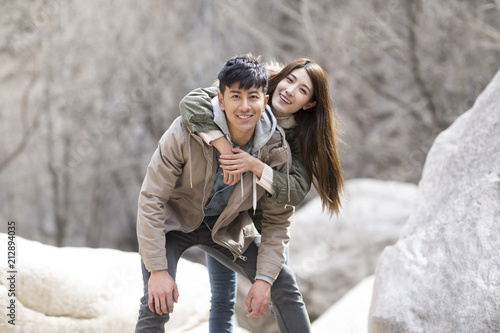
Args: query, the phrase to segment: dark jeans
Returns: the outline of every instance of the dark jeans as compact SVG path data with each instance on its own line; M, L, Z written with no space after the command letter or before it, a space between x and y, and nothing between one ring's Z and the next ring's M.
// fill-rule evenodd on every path
M197 246L229 268L243 275L253 283L256 275L256 267L258 248L260 244L260 236L257 236L244 254L246 261L239 259L233 262L233 255L229 250L213 242L210 229L204 223L195 231L188 233L173 231L166 234L166 249L168 265L168 271L174 280L178 261L183 252L192 246ZM310 325L308 316L292 270L288 266L284 266L273 285L271 289L271 298L280 333L290 332L305 333L310 332ZM141 300L138 322L136 326L136 332L150 333L164 332L164 326L170 315L159 315L150 311L148 305L148 282L150 274L142 263L144 287L144 295Z

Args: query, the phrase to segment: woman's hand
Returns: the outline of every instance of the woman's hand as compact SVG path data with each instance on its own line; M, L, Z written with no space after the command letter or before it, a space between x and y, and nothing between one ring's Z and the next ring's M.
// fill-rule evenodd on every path
M254 173L260 178L262 177L262 173L264 168L264 163L258 159L252 156L239 148L232 148L233 155L221 155L219 159L221 164L221 167L224 171L224 175L228 174L231 175L242 174L242 173L250 171Z

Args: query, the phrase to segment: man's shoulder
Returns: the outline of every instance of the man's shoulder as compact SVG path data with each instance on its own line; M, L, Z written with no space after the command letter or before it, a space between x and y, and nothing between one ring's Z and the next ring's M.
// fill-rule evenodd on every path
M182 116L179 116L174 119L174 120L167 131L169 130L181 132L189 133L189 129L188 128L185 124L182 118Z
M167 139L167 142L173 139L179 139L188 137L190 133L181 116L178 116L171 124L168 129L164 132L160 141L166 141Z
M278 124L271 136L266 145L279 146L284 146L284 142L286 138L284 130Z

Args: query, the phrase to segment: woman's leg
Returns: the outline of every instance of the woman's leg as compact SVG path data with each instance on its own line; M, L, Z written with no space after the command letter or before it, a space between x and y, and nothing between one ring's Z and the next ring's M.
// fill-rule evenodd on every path
M279 331L283 333L307 333L311 332L310 323L308 315L296 282L295 276L290 268L285 264L271 288L271 298L278 325ZM212 239L207 237L199 242L207 245L205 246L199 245L203 250L219 260L239 273L243 274L252 284L256 275L257 267L258 246L260 245L260 236L256 236L253 242L243 254L246 258L246 260L237 259L235 262L231 253L228 254L226 249L213 243Z
M212 295L211 302L211 307L209 321L209 332L213 333L226 332L233 332L233 323L232 319L234 314L234 307L236 300L236 294L237 280L236 273L220 263L210 255L206 254L206 259L209 275Z

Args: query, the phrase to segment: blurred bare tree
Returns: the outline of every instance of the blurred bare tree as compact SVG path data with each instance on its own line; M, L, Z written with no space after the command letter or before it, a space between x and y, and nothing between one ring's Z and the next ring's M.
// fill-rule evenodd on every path
M250 52L285 63L301 56L308 56L318 61L328 72L336 108L343 124L343 139L349 146L342 151L346 178L367 177L415 182L419 180L426 153L435 137L469 107L500 66L500 1L450 0L444 3L419 0L357 1L327 0L274 0L253 2L238 0L184 1L62 1L58 0L14 1L0 0L0 210L4 221L14 219L18 221L19 235L51 244L136 249L135 226L138 193L146 167L159 138L178 114L178 102L190 89L211 84L223 62L232 55Z

